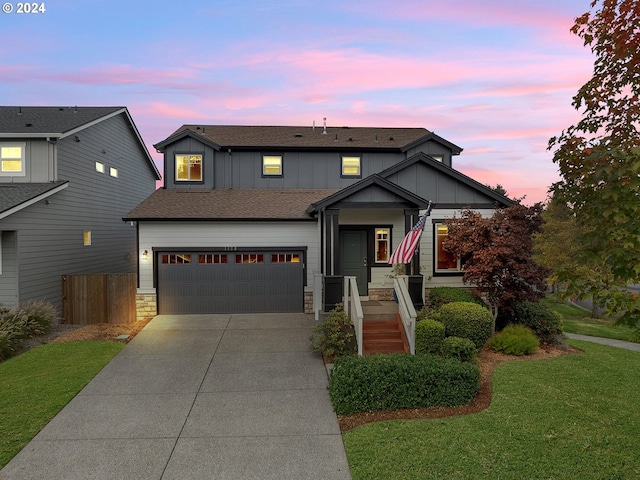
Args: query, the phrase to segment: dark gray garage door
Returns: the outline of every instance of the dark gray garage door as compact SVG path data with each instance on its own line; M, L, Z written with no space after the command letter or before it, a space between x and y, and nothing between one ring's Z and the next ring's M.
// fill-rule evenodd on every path
M255 313L278 312L302 312L304 308L303 292L304 288L304 267L302 251L292 251L254 250L256 251L236 252L204 251L198 252L159 252L157 256L157 275L158 311L162 314L209 313Z

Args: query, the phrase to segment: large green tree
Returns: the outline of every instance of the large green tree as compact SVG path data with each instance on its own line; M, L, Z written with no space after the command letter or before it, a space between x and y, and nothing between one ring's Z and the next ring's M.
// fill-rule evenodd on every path
M595 55L593 77L577 92L572 105L581 112L582 118L577 124L569 126L558 136L550 139L549 148L554 150L554 160L559 166L561 181L552 187L559 200L570 207L582 231L576 240L582 252L596 264L602 261L610 270L615 284L636 283L640 282L640 131L640 0L600 0L591 2L591 11L577 18L572 30ZM628 292L613 287L607 294L606 304L612 312L626 312L625 319L631 322L637 321L636 312L640 312L640 300Z

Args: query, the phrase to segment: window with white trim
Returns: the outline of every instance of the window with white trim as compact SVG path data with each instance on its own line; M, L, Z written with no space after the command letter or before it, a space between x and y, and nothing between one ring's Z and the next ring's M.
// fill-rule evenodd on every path
M105 165L101 162L96 161L95 164L95 170L100 173L104 173L105 171Z
M111 177L117 178L118 176L118 169L114 167L110 167L109 172Z
M91 236L91 231L89 230L85 230L83 233L83 245L86 246L91 246L92 239Z
M388 228L375 228L375 263L382 263L387 264L389 259L390 229Z
M25 143L4 143L0 145L0 175L7 176L23 176L26 174L25 167Z

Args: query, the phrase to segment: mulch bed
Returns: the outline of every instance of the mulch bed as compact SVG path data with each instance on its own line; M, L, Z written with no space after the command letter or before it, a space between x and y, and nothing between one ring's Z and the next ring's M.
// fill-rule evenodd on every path
M405 419L425 419L440 418L458 415L464 415L479 412L489 407L492 399L492 376L494 368L499 364L508 361L519 361L552 358L572 353L577 353L581 350L565 345L542 345L540 349L534 354L522 357L506 355L488 348L483 349L480 353L479 358L481 377L479 391L474 400L469 404L456 407L437 407L413 409L403 409L392 411L366 412L342 416L338 416L338 422L341 431L347 431L358 426L377 421Z

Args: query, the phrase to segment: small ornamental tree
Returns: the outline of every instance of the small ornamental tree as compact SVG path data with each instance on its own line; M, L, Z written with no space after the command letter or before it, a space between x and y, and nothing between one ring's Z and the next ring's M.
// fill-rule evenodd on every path
M532 235L540 230L542 222L541 213L543 206L539 203L531 207L516 203L509 207L496 211L492 217L485 218L478 212L468 209L463 210L461 216L447 220L448 234L443 247L462 258L464 272L463 281L474 286L478 294L484 296L489 303L495 320L499 308L508 307L522 300L537 301L545 295L547 284L548 268L537 263L532 259L533 247Z

